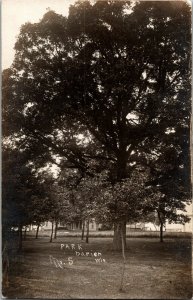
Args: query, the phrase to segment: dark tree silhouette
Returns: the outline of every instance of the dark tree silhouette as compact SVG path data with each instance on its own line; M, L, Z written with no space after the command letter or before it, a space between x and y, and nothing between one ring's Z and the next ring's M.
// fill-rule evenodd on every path
M42 204L46 196L45 191L37 178L35 173L31 167L28 163L28 160L25 154L20 152L16 149L8 149L4 146L2 154L2 171L3 175L2 184L2 232L3 238L7 239L11 238L10 233L12 227L18 227L19 244L19 250L23 249L22 248L22 227L31 224L35 221L34 218L34 214L37 208L33 201L34 198L38 198L39 205Z

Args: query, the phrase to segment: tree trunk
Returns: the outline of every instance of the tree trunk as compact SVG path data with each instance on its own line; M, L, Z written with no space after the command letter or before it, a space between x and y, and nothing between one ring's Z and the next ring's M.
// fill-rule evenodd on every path
M39 238L38 237L39 230L40 224L37 225L37 226L35 239Z
M25 228L23 240L27 240L26 239L27 225L26 227L25 225Z
M163 242L163 223L161 221L160 226L160 242Z
M125 222L121 221L123 222L118 222L114 223L114 229L113 246L114 250L121 250L122 248L122 238L123 240L124 247L126 250L126 222ZM123 239L122 237L123 235Z
M18 251L21 251L22 249L22 225L20 224L18 228L19 237L17 238L19 238L19 242Z
M89 243L89 219L87 222L87 228L86 239L86 243Z
M3 248L2 255L2 289L10 287L9 286L9 261L8 248L7 248L8 243L9 242L5 241L5 244Z
M81 240L85 239L84 238L85 225L85 221L83 219L82 226L82 231Z
M114 250L121 250L122 248L122 239L121 234L123 237L123 241L125 249L126 247L126 220L126 216L123 216L120 220L114 223L114 229L113 246ZM126 169L128 157L128 154L126 150L126 145L123 144L125 143L121 143L120 148L120 150L117 159L117 176L116 181L121 183L122 179L126 178ZM116 211L117 215L118 217L119 215L119 211ZM117 202L116 205L117 207Z
M119 291L122 292L123 292L123 285L124 279L125 267L126 263L125 250L125 241L124 234L125 236L124 229L124 223L121 229L121 238L122 248L122 252L123 264L122 269L121 280L120 287Z
M160 242L163 242L163 221L161 215L159 211L157 211L158 215L158 217L160 225Z
M57 233L58 227L58 221L55 222L55 226L54 239L58 238L57 237Z
M50 242L52 242L53 236L54 226L54 222L52 220L52 227L51 231Z

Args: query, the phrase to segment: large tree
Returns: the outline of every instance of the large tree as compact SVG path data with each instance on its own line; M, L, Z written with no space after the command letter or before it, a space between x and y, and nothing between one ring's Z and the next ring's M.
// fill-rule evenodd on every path
M168 131L185 124L188 128L190 100L190 34L191 22L190 7L183 1L172 2L166 1L144 1L133 3L129 1L97 1L92 5L88 0L71 6L67 18L50 11L46 13L40 22L33 24L28 23L22 26L15 48L16 52L15 59L11 69L5 72L4 97L5 134L14 134L18 136L20 144L25 150L30 148L30 153L35 153L34 158L41 155L46 159L53 160L54 155L60 156L62 167L76 168L83 174L92 174L92 167L96 170L108 169L109 173L109 180L114 184L130 176L141 153L152 153L156 144L161 145ZM122 224L116 223L115 228L115 241L119 237ZM10 113L14 111L15 122L10 122ZM9 129L6 125L9 120ZM175 131L176 135L182 133Z

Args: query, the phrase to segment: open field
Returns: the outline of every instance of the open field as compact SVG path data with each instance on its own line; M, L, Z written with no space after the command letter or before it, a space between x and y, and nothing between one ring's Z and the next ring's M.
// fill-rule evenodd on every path
M127 240L126 263L124 282L124 292L119 292L120 281L120 277L122 270L122 259L120 253L113 251L111 238L91 238L89 244L81 243L80 238L72 237L59 238L50 244L47 237L42 237L36 240L29 236L23 243L23 251L20 255L16 253L14 249L10 255L9 287L4 290L4 296L11 298L35 298L64 299L93 298L156 299L190 299L192 294L191 265L191 238L169 239L165 239L165 243L159 243L158 239L152 238L131 238ZM101 258L100 262L95 260Z

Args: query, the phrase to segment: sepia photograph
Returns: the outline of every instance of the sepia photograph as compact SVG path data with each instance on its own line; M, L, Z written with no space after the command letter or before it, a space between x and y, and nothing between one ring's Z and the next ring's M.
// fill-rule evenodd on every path
M5 299L192 299L192 228L193 224L192 185L192 106L191 102L192 60L192 5L190 0L168 1L82 0L2 0L1 6L2 44L2 99L1 103L2 113L2 203L1 207L2 275L1 296Z

